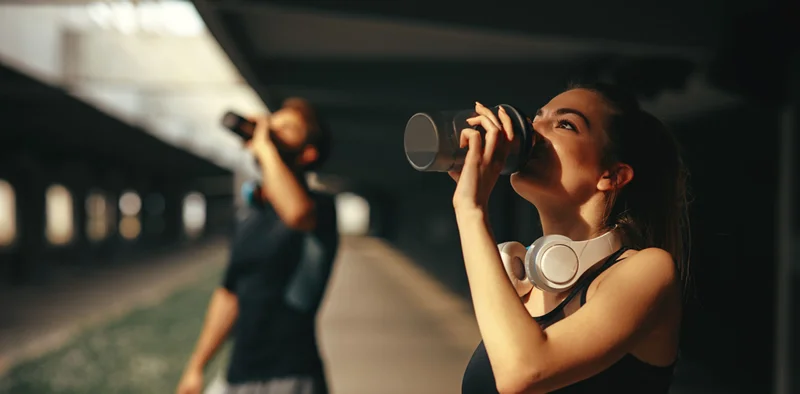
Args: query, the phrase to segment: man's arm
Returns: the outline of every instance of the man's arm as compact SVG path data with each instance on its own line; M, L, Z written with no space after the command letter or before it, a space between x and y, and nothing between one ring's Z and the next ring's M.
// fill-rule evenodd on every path
M284 163L277 148L269 137L266 118L252 118L257 122L250 144L250 148L258 159L262 174L262 195L272 206L281 220L289 227L296 230L305 231L313 230L316 224L315 205L308 192L299 180L297 175Z
M309 231L314 229L316 225L315 205L308 192L301 184L297 177L280 158L276 150L267 149L258 154L262 172L263 182L262 195L272 206L281 220L290 228L302 231Z
M196 385L202 386L202 380L203 370L208 362L214 355L220 345L226 338L238 315L238 300L235 294L224 288L219 288L213 294L208 309L203 327L195 349L187 364L178 392L194 393Z

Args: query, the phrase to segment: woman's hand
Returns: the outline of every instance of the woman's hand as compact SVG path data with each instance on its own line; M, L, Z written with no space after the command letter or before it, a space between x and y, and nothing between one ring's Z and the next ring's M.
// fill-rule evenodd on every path
M471 128L462 130L460 141L460 148L468 147L463 167L460 172L448 172L457 183L453 199L453 204L456 211L465 210L485 210L491 193L502 170L510 150L511 143L515 137L513 133L513 127L511 119L501 106L498 112L499 118L492 111L476 101L475 109L478 115L466 121L471 126L480 125L486 132L484 136L477 130Z

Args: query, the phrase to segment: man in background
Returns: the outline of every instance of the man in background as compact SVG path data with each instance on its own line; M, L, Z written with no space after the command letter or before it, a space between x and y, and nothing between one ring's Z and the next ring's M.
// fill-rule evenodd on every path
M230 332L234 341L228 372L226 394L247 393L303 393L324 394L328 392L323 365L316 341L316 315L325 291L339 244L334 200L332 196L310 191L305 180L306 172L322 164L330 151L330 136L311 106L302 99L293 98L285 101L280 109L269 116L254 118L256 126L248 146L258 161L262 177L261 181L243 189L246 205L237 217L237 226L231 245L230 259L222 284L213 294L196 348L189 360L177 390L178 394L197 394L203 390L203 370Z

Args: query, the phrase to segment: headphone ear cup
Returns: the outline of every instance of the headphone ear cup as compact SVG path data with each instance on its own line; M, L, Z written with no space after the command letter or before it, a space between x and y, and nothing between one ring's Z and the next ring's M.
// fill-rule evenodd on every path
M546 289L547 287L540 275L539 268L536 261L537 254L542 248L546 237L540 237L527 249L524 261L524 265L527 278L532 284L534 286L540 289Z
M571 251L570 245L573 241L567 237L553 234L541 237L534 242L529 249L525 257L525 268L528 279L535 286L541 290L549 292L560 292L566 290L574 284L574 280L567 283L556 283L549 279L545 274L544 270L551 274L555 271L570 270L573 265L576 270L578 265L577 256L573 262L569 258L561 259L561 248L567 248ZM556 250L560 251L553 253Z
M524 262L526 259L527 250L521 243L512 241L498 244L498 247L503 264L508 277L515 289L519 297L521 297L527 294L533 289L533 285L528 279Z

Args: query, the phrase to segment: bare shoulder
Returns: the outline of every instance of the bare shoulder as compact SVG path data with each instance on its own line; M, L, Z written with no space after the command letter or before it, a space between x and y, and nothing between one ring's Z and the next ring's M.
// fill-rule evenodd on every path
M614 283L617 288L648 288L658 292L665 291L674 285L678 276L673 258L669 252L659 248L648 248L637 251L629 251L624 254L622 260L609 270L607 277L602 279L604 283ZM623 286L617 287L616 283Z

